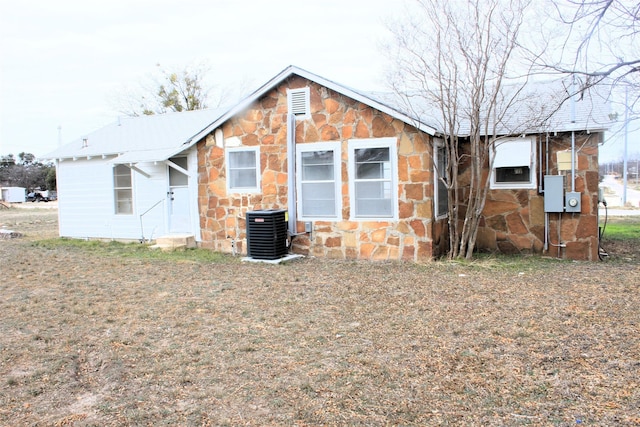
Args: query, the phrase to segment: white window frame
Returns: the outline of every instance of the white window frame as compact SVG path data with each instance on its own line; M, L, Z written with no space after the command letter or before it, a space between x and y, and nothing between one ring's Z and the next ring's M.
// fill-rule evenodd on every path
M306 119L310 117L310 90L309 86L304 88L294 89L287 89L287 100L288 110L290 113L295 115L296 119Z
M536 168L536 139L533 137L517 137L501 139L495 142L495 150L491 150L491 162L492 168L491 172L490 185L491 189L537 189ZM529 181L512 181L498 182L496 169L500 167L529 167Z
M341 172L342 168L341 155L341 142L319 142L313 143L297 144L296 149L296 174L297 178L296 182L298 206L297 208L298 218L305 221L335 221L340 220L342 215ZM302 153L307 152L316 152L319 151L333 151L333 181L335 198L334 203L334 215L328 216L324 216L304 215L303 204L304 195L303 188L303 184L318 182L329 182L327 181L303 181L303 174Z
M448 193L445 188L444 195L442 195L439 187L442 183L440 179L441 174L446 176L446 171L439 167L441 159L443 162L443 168L446 168L446 152L444 142L442 139L435 139L433 146L433 164L434 184L433 182L434 190L434 210L435 218L438 219L446 218L448 214L448 209L443 212L439 212L440 198L442 196L446 198L448 207Z
M397 144L396 138L373 138L371 139L353 139L348 141L348 168L349 184L350 206L350 219L354 221L398 221L398 167ZM370 215L356 212L357 205L356 200L356 182L365 182L368 180L359 180L356 178L355 157L355 150L365 148L387 148L389 151L390 173L390 178L379 181L389 181L391 188L390 200L391 206L391 212L389 216Z
M132 169L128 166L124 164L115 164L113 168L113 183L114 189L113 193L114 199L114 213L117 215L134 215L133 182L133 176ZM129 202L130 210L126 211L120 210L120 204L126 200L125 198L119 197L119 192L123 191L128 190L130 195ZM129 186L118 186L118 176L125 176L125 174L121 172L125 170L125 168L129 177Z
M260 191L261 179L260 150L258 146L253 146L251 147L231 147L225 148L226 185L228 193L256 193ZM253 152L255 159L255 185L244 187L232 187L231 178L230 158L232 154L238 152Z

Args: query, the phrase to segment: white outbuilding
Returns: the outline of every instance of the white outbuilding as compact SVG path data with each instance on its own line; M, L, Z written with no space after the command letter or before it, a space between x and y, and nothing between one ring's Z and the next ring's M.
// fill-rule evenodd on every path
M26 189L23 187L1 187L0 190L1 196L1 200L10 203L22 203L26 201Z
M200 231L197 198L198 193L197 158L195 143L191 138L220 116L222 110L200 110L188 112L121 118L115 122L61 147L44 157L54 160L56 166L59 221L59 233L61 237L151 241L160 236L175 234L192 235L196 241L200 239Z

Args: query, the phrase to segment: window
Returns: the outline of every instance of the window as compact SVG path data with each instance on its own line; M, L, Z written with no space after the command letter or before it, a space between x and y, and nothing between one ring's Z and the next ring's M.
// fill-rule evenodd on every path
M341 179L340 142L335 142L300 144L296 147L297 182L297 189L299 197L298 212L300 218L306 220L316 219L321 220L333 219L337 220L341 211L340 183Z
M493 156L493 167L491 177L491 189L536 189L535 162L536 156L535 154L535 138L512 138L503 140L496 141Z
M182 186L188 186L188 176L182 172L178 170L173 167L169 167L169 184L171 187ZM168 160L185 170L188 170L188 164L187 157L175 157Z
M114 166L114 188L115 214L133 214L132 191L132 176L131 169L125 165L119 164Z
M310 91L308 87L306 88L296 89L292 89L288 90L288 109L291 114L293 114L298 118L306 118L310 113Z
M349 140L349 165L351 209L351 218L356 219L397 219L397 154L395 138L382 138L378 139L358 140Z
M260 183L259 178L259 151L258 147L243 147L239 148L226 148L227 168L227 185L230 192L258 192Z
M446 176L447 159L445 146L443 141L436 139L434 146L434 192L435 218L445 217L448 213L448 194L446 185L441 178Z

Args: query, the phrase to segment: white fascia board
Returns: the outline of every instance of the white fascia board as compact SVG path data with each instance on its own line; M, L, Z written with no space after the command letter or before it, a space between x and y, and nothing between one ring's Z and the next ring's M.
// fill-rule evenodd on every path
M294 66L289 66L273 78L263 85L200 132L189 139L189 146L194 143L200 140L232 117L249 107L254 102L266 93L271 90L291 75L295 74L306 79L356 100L415 127L420 130L432 136L438 132L435 129L393 109L377 101L341 85L332 81Z

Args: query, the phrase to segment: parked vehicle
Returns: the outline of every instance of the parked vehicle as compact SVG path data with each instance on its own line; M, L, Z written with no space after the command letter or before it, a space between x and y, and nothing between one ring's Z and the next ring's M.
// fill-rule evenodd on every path
M53 192L45 191L34 191L27 194L26 201L35 202L48 202L51 200L55 200L57 199L57 195Z

